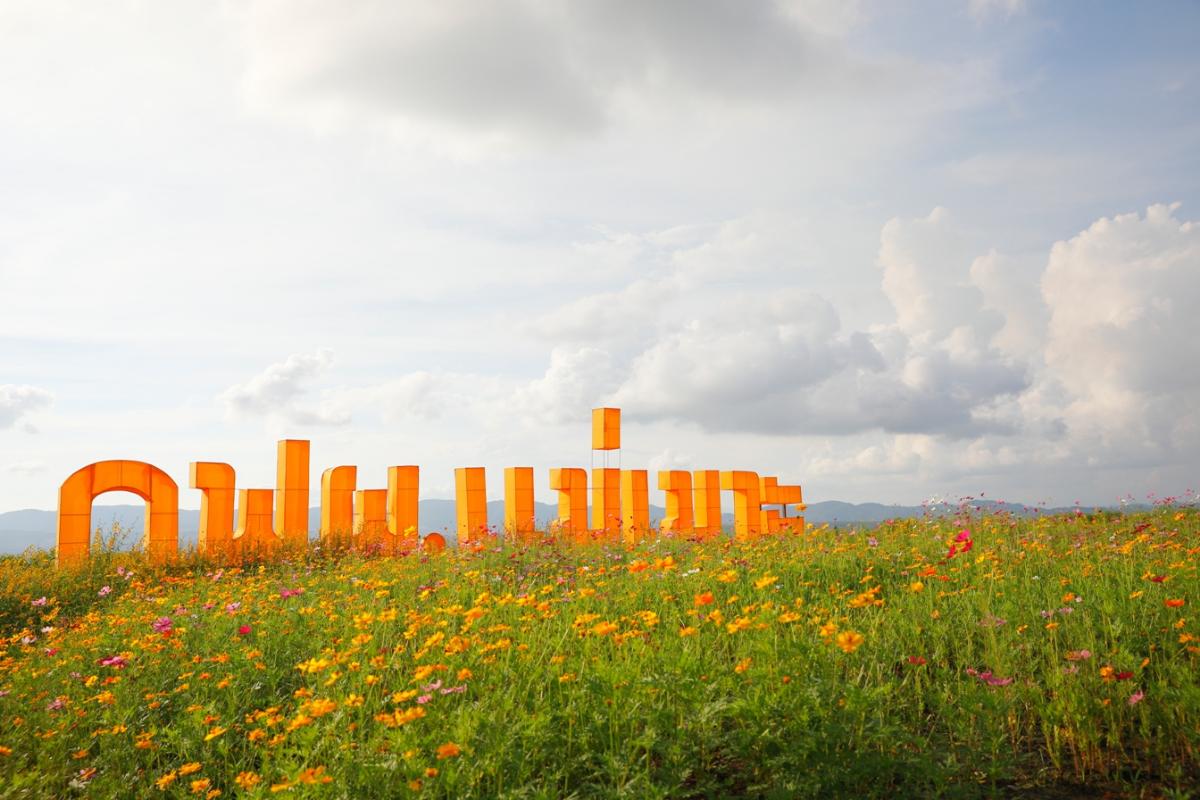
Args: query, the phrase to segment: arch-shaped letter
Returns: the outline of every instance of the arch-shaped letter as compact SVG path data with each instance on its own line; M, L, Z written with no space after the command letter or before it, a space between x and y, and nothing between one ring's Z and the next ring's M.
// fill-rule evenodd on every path
M201 503L199 521L198 548L200 552L211 555L231 556L235 505L235 470L231 465L221 462L191 462L189 466L189 487L201 490Z
M137 495L146 501L144 541L146 551L152 560L160 561L169 559L178 552L178 486L166 472L150 463L128 460L108 460L85 466L68 477L60 487L57 529L57 564L61 566L86 560L90 554L91 522L92 503L97 495L110 491L127 491Z
M237 524L233 539L233 549L239 557L259 557L272 553L281 541L274 533L273 524L273 491L269 489L238 489Z

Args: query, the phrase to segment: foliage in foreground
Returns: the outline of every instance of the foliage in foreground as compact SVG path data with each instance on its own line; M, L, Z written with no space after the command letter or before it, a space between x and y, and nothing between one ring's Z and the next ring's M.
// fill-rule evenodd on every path
M1002 515L902 521L855 533L821 528L744 543L661 539L639 545L487 547L426 558L307 554L288 563L219 568L196 559L154 568L130 554L104 554L84 572L56 574L45 554L0 561L0 795L16 797L638 797L1004 795L1029 789L1082 797L1099 789L1182 797L1200 778L1200 627L1195 619L1200 513L1162 508L1140 516L1080 515L1021 520Z

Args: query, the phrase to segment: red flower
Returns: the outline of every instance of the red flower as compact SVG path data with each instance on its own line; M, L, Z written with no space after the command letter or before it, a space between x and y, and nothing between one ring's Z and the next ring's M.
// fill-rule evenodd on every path
M918 656L907 656L908 663L919 666L924 665L928 662L924 657Z
M238 627L238 636L244 636L250 634L252 630L251 626L247 624L244 624Z

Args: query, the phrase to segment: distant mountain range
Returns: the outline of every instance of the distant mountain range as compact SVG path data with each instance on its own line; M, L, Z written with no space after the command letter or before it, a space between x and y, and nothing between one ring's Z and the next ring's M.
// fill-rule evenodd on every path
M805 516L808 523L854 526L871 525L890 519L921 517L931 510L924 506L906 506L871 503L856 504L837 501L809 503ZM56 511L29 509L0 513L0 554L21 552L30 547L49 549L55 545ZM92 514L92 524L108 530L115 522L130 532L131 541L138 541L142 535L144 507L139 505L95 505ZM421 533L435 531L448 532L452 541L455 527L455 501L443 499L426 499L418 503ZM180 509L180 544L185 547L197 542L199 510ZM991 501L972 502L973 508L1002 509L1021 515L1069 511L1069 508L1037 508L998 504ZM539 527L548 525L557 515L557 506L535 502L535 517ZM488 518L495 526L503 523L503 501L493 501L488 504ZM315 537L319 528L319 507L309 510L309 535ZM650 506L652 523L665 516L665 508ZM732 514L724 514L724 525L732 527ZM954 513L955 506L940 507L942 513Z

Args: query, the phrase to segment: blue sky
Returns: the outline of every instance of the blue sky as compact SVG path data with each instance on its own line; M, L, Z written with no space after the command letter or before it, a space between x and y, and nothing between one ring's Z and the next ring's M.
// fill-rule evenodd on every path
M188 460L228 460L244 486L271 486L275 438L312 438L314 467L358 463L363 486L382 485L388 464L420 463L425 496L451 496L454 466L487 465L496 496L502 466L537 466L539 500L550 501L545 469L588 464L588 408L610 403L625 409L625 466L752 469L804 484L808 498L907 502L976 493L1026 502L1099 502L1200 489L1200 321L1200 58L1200 7L1193 3L1134 4L980 0L912 4L789 0L674 2L338 2L116 3L91 6L50 1L5 3L0 20L0 510L54 506L58 482L80 465L111 456L152 460L185 484Z

